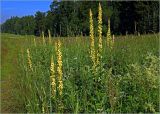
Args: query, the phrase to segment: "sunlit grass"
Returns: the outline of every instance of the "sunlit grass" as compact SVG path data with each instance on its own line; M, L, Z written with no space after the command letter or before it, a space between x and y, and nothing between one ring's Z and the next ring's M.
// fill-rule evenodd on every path
M52 42L50 46L47 38L45 38L47 45L43 45L42 38L36 37L36 46L35 46L33 36L19 36L7 34L2 35L2 61L2 77L7 80L11 70L12 72L11 78L17 86L12 92L14 93L13 97L17 98L15 105L19 103L20 107L24 107L19 109L20 112L68 112L139 112L158 112L158 79L157 81L158 73L158 59L159 54L158 51L159 47L158 40L158 34L154 35L146 35L136 36L132 35L126 36L115 36L115 43L112 52L110 52L106 45L106 37L103 37L102 68L98 70L96 82L93 76L93 70L89 53L90 49L89 47L90 41L88 37L52 38ZM50 61L52 54L54 59L55 67L57 66L56 60L55 42L60 38L62 45L61 44L63 67L63 93L61 98L57 96L57 99L51 97L50 88ZM33 71L28 71L27 54L27 49L30 49L30 54L32 61ZM7 48L9 54L5 55L5 51L3 51L3 47ZM98 38L95 36L95 42L98 42ZM15 60L17 64L16 64L11 60ZM112 100L116 97L116 101ZM11 107L9 104L4 104ZM9 38L14 36L16 38ZM58 101L62 98L61 102Z

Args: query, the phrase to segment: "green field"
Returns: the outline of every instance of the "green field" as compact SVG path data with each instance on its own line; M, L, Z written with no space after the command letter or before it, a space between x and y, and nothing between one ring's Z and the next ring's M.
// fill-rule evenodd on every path
M1 98L2 98L1 102L2 112L35 112L39 113L64 112L82 113L87 112L144 112L159 112L158 78L159 48L159 34L155 34L136 36L132 35L124 36L116 36L113 49L111 51L106 45L106 37L103 37L103 50L101 54L100 64L93 68L93 64L90 57L90 42L89 37L85 37L81 36L77 37L52 38L51 45L45 37L45 44L43 44L42 39L37 37L34 44L34 36L24 36L8 34L2 34L1 39ZM55 67L55 75L56 85L58 85L58 71L56 70L58 66L55 44L59 38L61 42L61 46L60 50L62 54L62 71L63 91L61 96L59 92L58 87L56 87L56 95L52 96L52 90L50 77L51 73L50 68L52 54ZM29 69L27 51L29 48L32 65L32 70ZM95 38L95 49L97 49L97 43L98 38Z

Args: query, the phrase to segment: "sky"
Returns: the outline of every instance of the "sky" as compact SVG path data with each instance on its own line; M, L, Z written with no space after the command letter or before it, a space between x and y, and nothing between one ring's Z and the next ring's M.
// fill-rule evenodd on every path
M28 15L33 15L38 11L45 12L49 10L50 9L50 5L52 1L53 0L0 0L1 2L1 8L0 23L3 23L12 16L16 16L20 17Z

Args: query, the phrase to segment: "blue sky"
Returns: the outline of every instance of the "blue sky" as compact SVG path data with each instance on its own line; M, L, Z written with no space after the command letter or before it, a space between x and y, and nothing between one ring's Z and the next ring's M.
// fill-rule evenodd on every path
M0 23L2 23L6 21L6 19L8 19L12 16L16 16L21 17L27 15L33 15L37 12L35 11L40 11L45 12L49 10L50 9L50 5L52 1L53 0L1 0L1 19Z

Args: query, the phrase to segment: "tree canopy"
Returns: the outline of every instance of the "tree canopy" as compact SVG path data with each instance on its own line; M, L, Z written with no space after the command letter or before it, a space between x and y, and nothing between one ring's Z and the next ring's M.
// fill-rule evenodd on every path
M33 34L39 36L43 30L46 36L47 34L48 28L51 32L51 36L68 36L85 35L89 35L89 9L92 9L93 15L94 25L95 31L97 30L97 26L98 6L99 1L58 1L54 0L51 4L50 6L50 10L46 12L43 12L37 11L35 15L33 16L16 17L12 17L2 24L1 27L2 32L18 34ZM103 35L105 35L107 30L107 19L110 18L111 20L111 30L113 34L127 34L125 33L131 34L138 33L138 32L142 34L144 33L148 33L159 32L159 2L157 1L117 1L119 2L113 1L101 1L102 8L103 12Z

